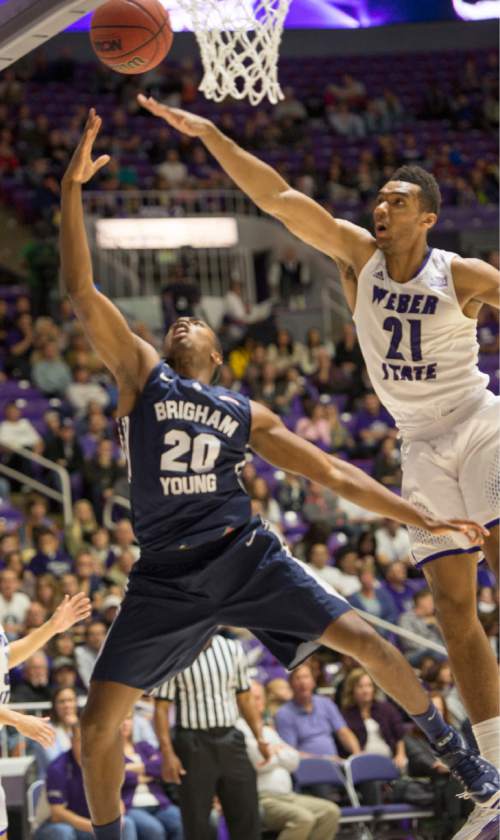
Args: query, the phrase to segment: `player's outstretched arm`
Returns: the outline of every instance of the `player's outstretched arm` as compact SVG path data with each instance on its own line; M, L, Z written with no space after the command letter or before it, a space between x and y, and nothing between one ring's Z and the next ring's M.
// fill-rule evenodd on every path
M61 193L61 227L60 231L61 275L63 290L71 299L75 312L96 352L120 384L132 391L140 390L151 370L160 359L155 350L131 331L125 319L115 305L97 290L94 284L91 259L85 228L82 200L82 187L104 166L109 162L109 156L103 155L92 161L92 148L102 122L93 109L91 109L82 137L63 178Z
M288 472L294 473L327 487L337 494L381 516L393 519L407 525L425 529L437 535L453 532L463 532L473 545L482 544L489 531L476 523L462 520L445 521L426 516L412 505L388 490L361 470L345 461L326 454L321 450L287 429L279 418L261 404L251 401L252 420L250 445L259 455L270 463Z
M6 725L14 727L16 730L26 737L36 741L46 748L50 747L55 741L55 732L53 728L50 724L50 717L42 718L27 714L20 713L5 706L0 706L0 725Z
M211 121L188 112L163 105L151 97L138 96L140 105L164 120L174 128L192 137L198 137L240 189L244 192L263 210L274 216L286 225L299 238L334 258L338 257L355 266L359 272L375 250L375 240L366 230L347 221L335 219L314 200L294 189L271 167L246 151L220 131Z
M486 303L495 308L500 310L500 272L490 264L480 259L468 258L458 258L452 261L452 271L455 288L460 303L463 308L470 302Z
M40 649L54 636L68 629L74 624L90 617L91 611L91 603L89 599L84 593L80 592L72 597L66 596L49 620L40 627L34 630L25 637L16 641L11 642L9 646L9 668L12 668L23 662Z

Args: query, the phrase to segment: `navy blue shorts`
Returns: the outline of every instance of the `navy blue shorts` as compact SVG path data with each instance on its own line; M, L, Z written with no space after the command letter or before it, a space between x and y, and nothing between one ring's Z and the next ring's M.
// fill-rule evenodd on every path
M96 663L92 679L114 681L145 690L149 690L167 680L190 665L219 626L246 627L290 670L310 655L319 646L317 641L329 624L351 608L349 603L313 573L309 567L292 557L278 538L258 520L254 520L223 539L198 548L165 553L153 560L142 556L133 567L126 595Z

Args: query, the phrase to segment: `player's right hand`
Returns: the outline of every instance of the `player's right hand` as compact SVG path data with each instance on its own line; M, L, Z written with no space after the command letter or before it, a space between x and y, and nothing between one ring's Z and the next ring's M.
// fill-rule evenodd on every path
M137 98L140 105L154 115L165 120L170 125L174 128L187 135L193 137L202 137L213 125L209 120L181 109L173 108L160 103L152 97L147 97L140 93Z
M453 519L454 520L441 520L430 518L425 518L425 529L438 536L458 532L464 534L471 545L483 545L485 537L488 537L490 533L488 529L473 521Z
M162 779L167 782L173 783L179 785L182 783L182 776L186 775L186 772L179 757L174 753L170 753L166 754L162 754Z
M19 732L26 737L36 741L46 748L52 746L55 742L55 731L49 722L50 718L42 718L26 714L20 714L19 719L16 723L16 727Z
M89 112L88 118L80 141L73 155L63 178L63 184L68 182L84 184L88 181L104 166L110 161L110 155L102 155L94 161L92 159L92 148L102 124L101 118L96 113L95 109L91 108Z

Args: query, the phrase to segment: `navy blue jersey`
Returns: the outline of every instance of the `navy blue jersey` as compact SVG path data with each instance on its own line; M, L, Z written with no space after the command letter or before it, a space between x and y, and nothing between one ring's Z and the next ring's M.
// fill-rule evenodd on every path
M250 434L251 412L249 400L241 395L220 387L205 385L195 380L183 378L162 361L153 370L131 414L119 420L120 434L128 465L134 530L143 553L156 553L171 549L192 547L221 537L248 520L251 515L250 500L239 479Z

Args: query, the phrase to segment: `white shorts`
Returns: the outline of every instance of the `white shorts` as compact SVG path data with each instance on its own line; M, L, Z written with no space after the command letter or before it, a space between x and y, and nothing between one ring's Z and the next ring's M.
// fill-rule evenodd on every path
M455 519L471 519L486 527L497 525L500 521L500 398L496 397L481 407L464 421L458 423L448 431L432 439L405 441L402 448L402 464L403 470L402 493L403 497L428 513L440 518ZM412 553L415 565L419 566L443 555L482 551L479 546L470 546L464 535L435 536L422 529L409 527Z
M5 793L0 779L0 840L6 834L8 826L7 810Z

